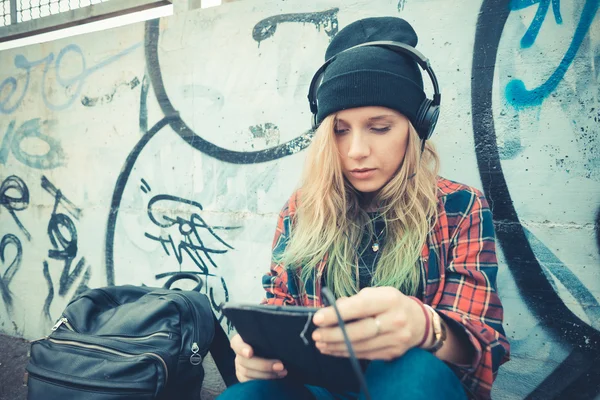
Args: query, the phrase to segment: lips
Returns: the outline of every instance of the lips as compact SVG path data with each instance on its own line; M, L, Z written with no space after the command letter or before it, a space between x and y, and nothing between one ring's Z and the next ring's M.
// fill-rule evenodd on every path
M350 171L350 173L354 178L359 179L367 179L371 178L374 174L375 173L375 169L371 168L357 168L359 169L354 169Z

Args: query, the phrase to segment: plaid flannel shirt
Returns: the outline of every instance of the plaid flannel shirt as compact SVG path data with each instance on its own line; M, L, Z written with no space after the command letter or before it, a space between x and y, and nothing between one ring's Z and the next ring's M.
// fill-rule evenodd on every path
M490 398L492 385L500 365L509 360L510 347L502 327L503 309L496 288L497 263L492 215L485 197L476 189L444 179L438 178L438 218L423 247L419 262L423 281L423 291L415 296L434 308L447 323L462 327L475 349L475 357L470 365L450 365L459 377L469 397L481 399ZM262 282L267 295L263 303L275 305L322 307L323 303L321 298L322 274L327 262L326 256L316 268L316 277L305 284L300 283L300 268L293 271L278 263L272 262L270 272L264 276ZM298 204L298 191L288 201L280 213L273 243L273 254L279 254L286 248Z

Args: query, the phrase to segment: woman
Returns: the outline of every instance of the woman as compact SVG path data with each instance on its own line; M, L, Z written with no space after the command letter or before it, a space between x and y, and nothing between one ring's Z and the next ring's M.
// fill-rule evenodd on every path
M291 197L280 214L273 246L273 261L270 273L263 278L267 304L322 307L321 288L325 285L334 292L345 325L357 358L372 360L366 370L367 385L373 399L407 398L428 399L490 398L491 387L500 364L508 360L509 348L502 326L503 310L496 292L497 264L491 211L484 196L473 188L438 177L438 156L428 139L438 114L425 112L437 104L426 99L420 70L414 58L381 46L354 46L377 41L395 41L415 47L418 39L412 27L401 18L367 18L353 23L339 32L328 47L325 59L336 58L326 66L317 94L316 120L320 124L309 150L300 190ZM253 357L253 350L237 334L230 343L236 354L236 373L241 383L228 389L220 398L303 399L358 398L358 393L333 393L322 388L294 385L286 380L286 367L279 361ZM315 314L313 339L321 353L343 357L349 356L334 310L327 306Z

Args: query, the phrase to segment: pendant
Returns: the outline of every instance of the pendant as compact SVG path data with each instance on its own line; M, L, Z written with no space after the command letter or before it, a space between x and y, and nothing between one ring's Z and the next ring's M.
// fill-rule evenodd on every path
M378 252L379 248L379 242L378 244L377 242L373 244L372 247L373 252Z

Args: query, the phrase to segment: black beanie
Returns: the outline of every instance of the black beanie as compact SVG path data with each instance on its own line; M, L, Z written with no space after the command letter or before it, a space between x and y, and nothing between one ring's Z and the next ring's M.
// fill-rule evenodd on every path
M318 107L317 120L319 124L328 115L346 109L365 106L382 106L396 110L406 116L414 125L417 113L425 96L420 68L416 62L409 57L381 47L371 46L362 47L340 53L345 50L362 43L382 40L402 42L413 47L417 45L418 39L416 33L410 24L401 18L393 17L374 17L356 21L342 29L333 39L327 49L325 56L326 61L337 54L336 58L326 69L317 92Z

